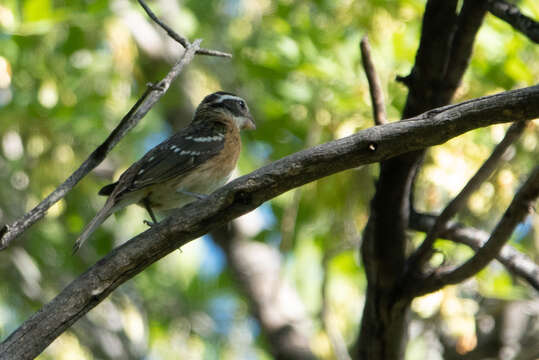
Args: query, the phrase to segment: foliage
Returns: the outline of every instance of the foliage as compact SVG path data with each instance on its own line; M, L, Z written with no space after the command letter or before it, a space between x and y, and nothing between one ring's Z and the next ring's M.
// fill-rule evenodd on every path
M351 134L373 125L367 84L360 65L359 42L363 35L369 35L377 68L385 89L389 120L398 120L406 95L405 87L395 82L395 76L409 73L417 50L423 1L293 1L187 0L179 4L161 1L148 4L172 27L189 38L204 38L204 46L233 53L233 60L198 56L166 96L106 160L10 249L0 253L0 271L5 279L0 286L0 334L3 338L91 264L119 244L143 230L144 210L132 207L104 224L78 256L71 256L71 246L78 233L104 201L95 192L173 130L188 123L193 109L206 93L222 89L245 96L257 121L257 132L245 134L239 173L244 174L302 148ZM5 185L0 188L0 223L10 222L34 206L77 167L108 134L149 83L160 79L180 52L145 16L135 2L97 0L93 1L7 0L0 4L0 177ZM226 263L222 250L207 236L190 244L156 264L117 291L47 349L41 359L82 358L132 358L146 356L151 359L196 358L269 358L266 342ZM324 294L336 324L349 345L354 341L359 325L365 281L356 251L367 217L378 166L368 166L332 176L279 197L240 220L255 240L280 248L283 255L282 276L294 284L314 324L311 348L321 358L332 359L332 351L320 314ZM539 77L538 47L497 19L489 15L480 31L472 60L455 102L507 89L534 84ZM415 316L424 323L439 323L464 353L472 349L477 333L473 319L480 312L481 298L513 300L533 297L532 290L509 276L498 264L493 264L470 282L426 296L413 306ZM435 212L457 193L504 134L505 125L474 131L431 150L419 179L416 200L417 209ZM532 124L500 170L472 197L467 211L458 220L490 230L510 201L523 175L537 162L539 151L537 124ZM511 244L537 259L537 215L516 232ZM471 255L468 247L441 241L446 261L457 262ZM419 358L427 351L428 343L411 342L408 357ZM539 19L539 6L531 0L524 0L520 7ZM342 251L324 266L323 255L342 247ZM283 226L283 217L293 217L292 227ZM328 281L325 294L320 291L325 273ZM419 243L423 234L409 234Z

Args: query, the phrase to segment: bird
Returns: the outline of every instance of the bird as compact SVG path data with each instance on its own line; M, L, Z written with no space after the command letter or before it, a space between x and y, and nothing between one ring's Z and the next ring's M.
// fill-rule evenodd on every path
M73 245L73 255L91 235L111 214L132 204L137 204L145 208L153 222L144 221L150 226L157 223L153 210L164 211L181 207L198 199L203 198L227 182L237 163L241 148L240 130L256 130L255 122L245 100L231 92L219 91L206 96L197 107L190 124L150 150L141 158L124 171L117 181L102 188L97 194L108 196L104 205L95 216L85 227Z

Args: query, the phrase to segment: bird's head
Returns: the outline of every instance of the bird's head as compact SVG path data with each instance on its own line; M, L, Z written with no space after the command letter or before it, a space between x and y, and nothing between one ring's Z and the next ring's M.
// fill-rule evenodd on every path
M233 120L237 127L241 130L245 129L252 130L256 129L256 125L245 100L235 94L221 91L210 94L205 97L196 110L195 116L193 121L200 121L216 115L225 117Z

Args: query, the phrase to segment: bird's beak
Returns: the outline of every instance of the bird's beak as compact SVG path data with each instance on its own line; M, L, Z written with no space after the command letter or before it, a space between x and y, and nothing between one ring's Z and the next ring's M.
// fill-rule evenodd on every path
M244 119L243 129L250 130L256 130L256 126L253 118L249 113L249 116L246 116Z

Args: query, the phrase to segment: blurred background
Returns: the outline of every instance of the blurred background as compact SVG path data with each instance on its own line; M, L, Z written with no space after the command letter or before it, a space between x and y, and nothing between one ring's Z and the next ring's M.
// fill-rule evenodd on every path
M243 175L293 152L373 126L367 81L361 66L359 40L368 34L375 64L383 85L389 121L399 120L408 89L394 80L397 75L407 75L412 68L418 44L425 1L243 0L155 0L147 3L162 20L189 39L203 38L203 46L233 53L233 59L197 56L158 104L112 152L102 164L0 256L0 339L5 337L108 251L144 230L145 210L134 206L110 218L75 257L70 250L78 233L105 201L96 192L117 177L141 155L190 121L194 109L206 94L219 90L235 92L246 99L257 122L257 131L243 134L243 150L236 175ZM279 319L293 323L311 353L322 359L344 359L337 349L351 345L357 336L366 282L357 251L379 167L372 164L344 172L281 195L235 222L234 226L192 242L153 265L121 287L48 347L38 359L272 359L274 343L268 334L271 329L247 277L256 269L271 275L281 299ZM135 1L1 0L0 11L0 224L11 222L35 206L78 167L105 138L144 91L147 83L160 81L184 50L153 24ZM462 358L490 339L511 358L527 359L526 353L539 347L539 303L536 292L506 271L499 263L493 263L473 279L414 301L407 358ZM455 102L537 83L539 76L539 48L499 19L488 14L480 31L471 63ZM461 188L504 135L506 124L470 132L429 151L417 184L416 209L437 213ZM458 221L488 231L496 224L524 176L539 159L538 123L531 124L495 175L473 196ZM539 218L536 214L518 228L510 243L537 262L539 242ZM470 248L447 241L438 241L447 262L456 263L470 256ZM539 2L524 0L518 6L531 17L539 20ZM410 231L411 243L419 243L425 235ZM234 236L241 249L230 245Z

